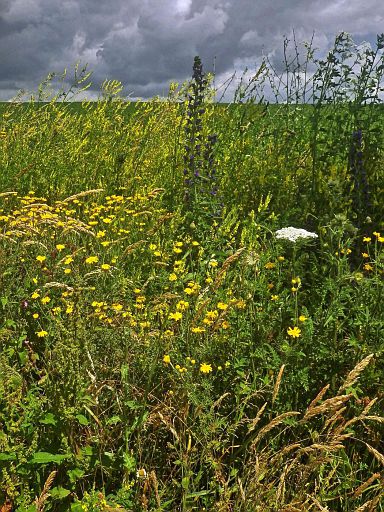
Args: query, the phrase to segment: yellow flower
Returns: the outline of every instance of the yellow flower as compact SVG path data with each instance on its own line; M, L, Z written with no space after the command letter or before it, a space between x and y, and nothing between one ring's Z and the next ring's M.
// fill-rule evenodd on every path
M48 335L48 332L44 330L43 330L36 332L36 335L40 338L42 338Z
M308 318L304 315L300 315L298 319L300 322L305 322L307 319Z
M70 268L65 268L64 271L65 274L70 274L72 271L72 269Z
M66 246L63 244L58 244L57 243L56 248L59 252L63 250L63 248L64 250Z
M271 269L275 268L275 263L271 262L267 262L264 267L267 269Z
M218 317L218 312L215 310L211 311L207 311L206 313L206 317L210 320L216 320Z
M189 306L189 302L182 300L181 301L180 300L176 306L176 309L180 311L182 311L186 310Z
M370 242L371 241L371 237L364 237L363 240L363 242Z
M109 246L111 242L109 241L105 241L101 242L101 244L104 248L105 247Z
M380 236L378 238L378 242L383 243L384 241L384 237Z
M205 332L205 329L202 327L194 327L190 330L194 333L201 333Z
M300 329L296 326L294 327L289 327L287 330L288 335L292 337L296 338L300 337L301 333L301 329Z
M73 262L74 260L72 256L69 256L65 258L64 263L66 265L67 265Z
M271 298L272 301L277 301L279 298L279 296L277 295L272 295Z
M225 320L221 323L221 328L226 329L228 329L230 326L229 322Z
M40 296L38 292L37 293L36 291L32 293L31 297L32 299L36 299Z
M176 281L177 279L177 275L175 273L171 273L169 276L169 281Z
M73 305L68 305L65 312L67 313L65 314L72 314L73 312Z
M37 313L35 313L32 315L34 319L38 319L39 318L39 314Z
M364 258L368 258L369 256L369 254L364 252L362 254L363 259Z
M37 261L41 263L42 263L46 260L46 256L40 255L39 254L36 258Z
M85 263L88 264L93 264L98 262L98 257L96 256L91 256L87 258L86 257Z
M169 364L171 361L170 356L167 354L163 356L163 361L165 364Z
M178 312L174 312L176 313L170 313L168 317L168 319L172 319L176 321L177 321L181 320L182 316L182 313Z
M220 301L217 305L217 308L224 311L228 308L228 304L221 302Z
M213 268L217 267L218 265L218 264L217 260L213 259L209 261L209 266Z
M174 247L173 250L174 253L178 254L182 253L182 250L180 248L176 247Z
M278 258L278 262L279 260L281 262L285 260L285 257L283 256L278 256L277 260Z
M372 234L378 238L382 235L378 232L372 232L374 233Z
M101 269L103 270L107 270L106 271L110 269L111 267L111 265L105 263L101 265Z
M364 264L363 268L367 271L372 271L373 269L372 265L368 263Z
M42 298L41 301L44 305L45 304L49 303L51 299L50 298L49 296L46 296Z
M202 363L200 366L200 372L207 374L211 372L212 372L212 367L211 365L206 363Z
M106 232L105 234L105 231L99 230L96 235L97 238L101 238L105 236Z

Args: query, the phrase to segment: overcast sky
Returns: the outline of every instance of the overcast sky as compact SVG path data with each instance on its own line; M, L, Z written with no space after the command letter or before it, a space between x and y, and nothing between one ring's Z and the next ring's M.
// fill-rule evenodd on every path
M60 72L80 61L93 71L93 85L89 95L96 94L100 83L106 78L123 82L125 95L146 98L156 95L166 95L171 81L180 82L190 77L194 55L201 55L205 71L212 71L215 62L217 84L236 71L240 72L246 66L254 68L260 63L262 54L268 55L278 68L281 59L284 35L291 37L293 28L298 42L309 41L315 31L314 43L320 57L331 48L336 34L342 31L350 33L356 43L367 41L374 45L377 34L384 32L384 0L103 0L0 0L0 100L10 99L21 88L31 90L50 72Z

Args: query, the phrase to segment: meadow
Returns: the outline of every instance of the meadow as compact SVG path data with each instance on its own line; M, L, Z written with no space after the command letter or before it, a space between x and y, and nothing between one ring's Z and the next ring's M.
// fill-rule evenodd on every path
M98 101L73 102L76 94L89 88L90 73L76 67L72 88L54 91L52 74L26 103L19 100L0 105L0 512L203 511L234 512L310 511L371 512L384 510L384 300L384 113L381 99L384 35L378 37L376 50L359 50L343 32L324 61L314 59L317 69L310 81L299 81L312 52L277 81L266 61L252 78L242 75L232 102L217 103L211 76L203 71L199 58L195 58L192 79L184 84L171 84L168 98L134 103L121 96L121 83L105 80ZM268 83L275 95L275 103L265 101L261 87Z

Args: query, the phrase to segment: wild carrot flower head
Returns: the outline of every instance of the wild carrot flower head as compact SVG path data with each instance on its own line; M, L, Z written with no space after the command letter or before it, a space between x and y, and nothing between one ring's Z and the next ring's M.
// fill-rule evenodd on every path
M314 238L318 238L317 234L310 232L306 230L292 227L287 227L276 231L276 238L288 240L294 243L299 239Z

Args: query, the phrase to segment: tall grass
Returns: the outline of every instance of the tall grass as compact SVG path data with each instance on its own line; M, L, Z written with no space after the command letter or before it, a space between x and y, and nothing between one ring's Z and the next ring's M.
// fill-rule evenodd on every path
M192 82L171 86L168 99L131 104L121 96L121 83L105 81L98 102L67 103L74 93L88 89L90 74L76 68L72 89L52 92L52 74L27 104L16 102L2 107L0 138L0 503L3 509L21 512L126 510L135 511L354 511L383 510L383 285L382 126L381 92L383 35L378 37L376 51L357 46L342 32L325 60L317 61L310 43L301 64L298 44L284 40L285 73L279 74L267 59L253 77L243 74L231 104L214 104L210 80L196 58ZM291 225L314 231L319 236L294 242L276 238L275 230ZM263 88L268 86L280 104L266 103Z

